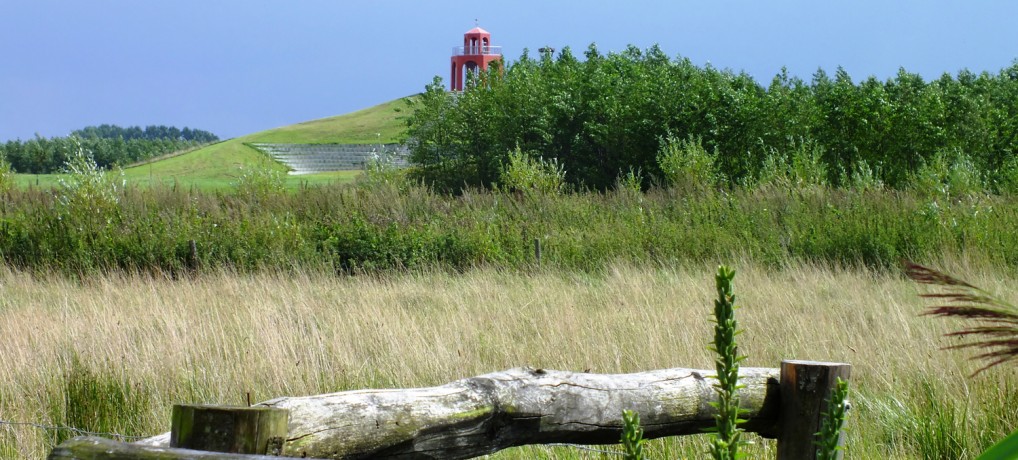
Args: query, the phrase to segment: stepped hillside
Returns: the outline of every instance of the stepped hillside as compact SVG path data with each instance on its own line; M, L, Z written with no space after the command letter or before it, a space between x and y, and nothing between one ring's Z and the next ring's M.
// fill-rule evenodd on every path
M148 181L172 182L184 184L192 184L205 188L227 187L235 181L245 166L268 167L283 172L289 169L253 146L267 144L359 144L375 146L381 144L394 144L399 141L403 126L401 118L407 108L406 100L401 98L348 114L300 123L238 137L191 152L125 170L126 175L140 183ZM298 178L291 176L291 183L326 183L351 180L360 168L355 165L355 161L346 157L347 169L354 170L303 175Z
M287 167L251 146L255 144L359 144L370 145L369 150L380 144L395 144L399 142L404 125L401 119L408 107L404 97L355 112L276 128L227 140L192 151L171 155L127 168L123 171L128 183L142 185L160 184L207 189L225 189L233 186L245 167L265 167L284 172L288 171ZM345 159L344 168L353 170L293 176L288 176L288 184L292 186L303 184L322 184L352 180L358 173L360 162L349 155ZM55 184L57 175L20 175L15 179L23 186L49 186Z

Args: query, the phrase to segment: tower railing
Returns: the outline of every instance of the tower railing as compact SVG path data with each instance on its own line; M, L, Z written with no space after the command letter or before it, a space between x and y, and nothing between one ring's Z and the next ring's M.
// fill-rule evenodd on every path
M453 47L452 56L471 55L481 55L502 54L502 46L490 46L463 46Z

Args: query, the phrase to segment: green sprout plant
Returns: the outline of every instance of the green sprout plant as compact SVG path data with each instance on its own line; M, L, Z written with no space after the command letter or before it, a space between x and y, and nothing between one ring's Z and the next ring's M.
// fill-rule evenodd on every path
M635 412L630 410L625 410L623 413L623 431L621 439L621 443L623 447L623 458L626 460L646 460L647 458L644 452L644 446L646 441L643 438L643 429L641 428L639 415Z
M848 382L838 377L829 401L827 410L824 412L820 430L817 434L817 460L835 460L839 458L839 453L844 449L840 443L844 424L849 406L847 402L849 387Z
M717 298L714 303L714 321L715 325L714 338L710 348L717 354L715 364L718 382L714 387L719 400L712 404L718 412L715 416L716 427L712 429L710 452L715 460L733 460L738 458L739 447L745 443L741 438L741 430L737 425L745 421L739 418L740 412L738 391L741 387L738 383L739 365L746 357L739 355L736 337L740 332L735 318L736 300L732 287L735 271L723 265L718 268L716 279Z

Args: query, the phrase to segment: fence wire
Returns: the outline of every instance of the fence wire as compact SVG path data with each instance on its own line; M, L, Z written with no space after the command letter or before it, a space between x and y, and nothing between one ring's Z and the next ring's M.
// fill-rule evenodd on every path
M150 435L141 436L135 435L126 435L118 433L106 432L90 431L68 426L59 426L28 422L21 422L0 420L0 426L17 427L29 427L47 431L68 431L76 435L91 436L96 436L126 441L133 440L138 440L153 437ZM624 452L599 449L581 445L562 443L551 443L539 445L542 447L564 447L587 452L617 456L623 456Z
M604 454L620 456L624 456L625 454L619 451L613 451L588 447L586 446L573 444L561 443L551 443L547 444L542 444L542 446L555 447L565 447L583 451Z
M59 431L61 430L68 431L77 435L92 436L96 436L122 440L141 440L152 436L140 436L126 435L118 433L102 432L95 432L67 426L58 426L29 422L20 422L0 420L0 425L4 426L19 427L30 427L50 431Z

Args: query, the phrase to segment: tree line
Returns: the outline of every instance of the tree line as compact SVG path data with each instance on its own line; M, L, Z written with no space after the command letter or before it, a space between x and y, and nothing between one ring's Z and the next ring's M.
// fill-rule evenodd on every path
M98 165L103 168L123 166L170 153L217 141L219 137L207 131L163 126L149 126L143 129L136 126L124 128L105 124L98 126L92 126L77 130L67 137L44 138L40 136L26 141L14 140L0 144L0 156L10 163L12 170L19 173L44 174L60 172L68 160L79 148L90 153Z
M1018 61L997 73L963 71L930 81L903 69L885 82L872 76L855 82L842 67L831 75L819 69L808 82L782 71L765 86L746 73L695 65L685 58L670 58L656 46L644 50L631 46L623 52L603 54L592 44L580 60L567 47L556 56L546 53L536 58L525 52L516 62L473 75L464 93L447 92L438 76L411 104L416 110L406 120L413 173L425 181L446 188L498 185L510 152L518 149L534 158L554 159L566 172L565 180L576 186L597 189L611 188L624 174L633 173L647 186L664 175L657 156L674 139L688 140L712 155L720 185L752 183L761 179L774 164L794 164L802 154L818 161L827 184L841 185L864 173L891 187L906 187L921 169L935 164L971 165L987 185L1015 182L1018 172Z
M218 136L208 131L185 127L181 129L173 126L157 125L151 125L144 128L138 126L122 127L115 125L104 124L97 126L89 126L72 132L71 135L83 138L96 138L133 140L137 139L150 140L178 140L205 143L214 142L219 140Z

